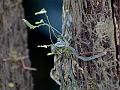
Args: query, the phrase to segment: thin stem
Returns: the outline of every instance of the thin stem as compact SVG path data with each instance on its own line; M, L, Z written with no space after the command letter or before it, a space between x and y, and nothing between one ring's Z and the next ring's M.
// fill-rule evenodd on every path
M61 35L61 33L56 29L53 27L52 29L51 27L51 30L56 38L58 37L54 34L56 33L53 31L55 30L55 31ZM46 13L45 14L45 15L47 19L48 23L48 27L52 26ZM55 29L54 30L53 29L53 28Z

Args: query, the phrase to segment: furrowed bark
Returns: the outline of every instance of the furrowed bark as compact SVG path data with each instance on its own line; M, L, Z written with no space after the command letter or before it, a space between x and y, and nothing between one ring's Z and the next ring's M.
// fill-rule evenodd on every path
M22 65L21 60L23 60L24 61L26 65L30 66L30 62L28 57L27 40L27 31L24 24L23 23L22 19L24 18L24 11L22 5L22 0L0 0L0 90L31 90L33 89L32 78L29 70L24 70Z
M70 41L70 46L74 48L78 53L78 54L83 56L86 57L97 55L99 55L99 52L106 52L106 55L102 56L91 61L83 61L75 57L74 55L65 53L59 56L55 56L55 71L54 75L57 80L61 82L61 86L60 89L63 90L119 90L119 80L117 75L117 71L116 67L117 67L116 53L114 33L114 26L112 14L111 0L63 0L63 21L62 32L63 36L65 36L72 37ZM80 54L82 53L88 53L86 54Z
M114 0L113 6L114 12L114 17L115 25L116 35L117 47L117 51L118 65L118 70L119 74L118 72L119 76L119 81L120 79L120 1L118 0Z

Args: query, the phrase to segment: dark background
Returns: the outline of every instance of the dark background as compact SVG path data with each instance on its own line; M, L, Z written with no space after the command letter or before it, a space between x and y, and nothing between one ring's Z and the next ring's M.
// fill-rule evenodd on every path
M32 65L32 67L37 68L37 71L33 72L32 73L33 76L34 90L59 90L59 86L50 78L50 71L52 67L53 69L53 56L47 56L46 54L50 52L50 48L47 49L43 48L38 48L37 45L51 44L49 37L48 28L46 27L41 27L33 30L30 30L28 27L28 42L29 54ZM38 21L43 18L44 20L44 16L43 15L35 16L34 13L39 11L43 8L45 8L47 10L47 14L49 17L50 21L52 25L53 26L60 31L61 31L62 23L62 0L23 0L23 5L25 12L25 19L27 19L30 23L34 24L35 21ZM53 36L52 38L55 43L56 41L56 40Z

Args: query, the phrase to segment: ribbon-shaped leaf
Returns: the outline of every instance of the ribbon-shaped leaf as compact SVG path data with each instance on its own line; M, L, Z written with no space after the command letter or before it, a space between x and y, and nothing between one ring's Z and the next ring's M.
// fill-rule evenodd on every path
M22 19L25 23L30 29L35 29L37 27L33 25L26 20L24 19Z
M44 9L42 9L38 12L35 13L35 15L38 15L43 14L48 12L43 8Z
M39 21L34 23L37 24L43 24L44 22L44 20L42 19Z

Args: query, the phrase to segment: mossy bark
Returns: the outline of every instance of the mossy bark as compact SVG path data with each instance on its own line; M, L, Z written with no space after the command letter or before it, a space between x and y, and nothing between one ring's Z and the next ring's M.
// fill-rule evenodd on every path
M24 70L22 65L21 60L23 60L24 61L26 65L30 66L30 62L28 57L27 40L27 31L24 24L23 24L22 20L24 17L24 11L22 5L22 0L0 0L0 90L31 90L33 89L32 78L29 70Z
M57 80L61 82L61 90L119 90L119 80L117 74L117 62L116 57L115 38L114 39L115 32L113 18L113 14L111 4L111 0L63 0L63 24L62 31L63 29L62 35L72 37L70 42L70 46L74 48L78 53L80 55L86 57L97 55L102 52L106 52L106 55L99 57L92 61L83 61L77 58L73 55L67 55L67 53L63 53L62 56L55 56L55 61L58 60L57 58L61 59L57 62L55 62L55 66L56 70L55 74L54 74Z

